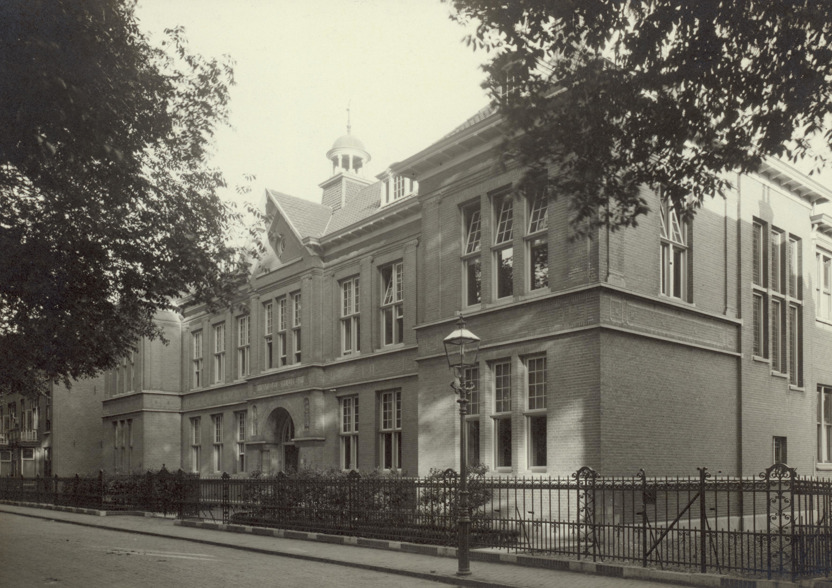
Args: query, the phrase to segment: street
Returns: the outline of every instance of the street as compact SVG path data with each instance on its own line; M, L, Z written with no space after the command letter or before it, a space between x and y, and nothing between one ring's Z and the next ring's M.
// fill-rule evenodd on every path
M0 586L16 588L50 585L85 588L101 586L122 588L156 586L198 587L295 586L319 587L372 586L395 586L404 588L440 585L429 581L329 564L297 560L290 558L195 543L177 539L151 537L0 513ZM316 544L310 542L306 554L314 555Z

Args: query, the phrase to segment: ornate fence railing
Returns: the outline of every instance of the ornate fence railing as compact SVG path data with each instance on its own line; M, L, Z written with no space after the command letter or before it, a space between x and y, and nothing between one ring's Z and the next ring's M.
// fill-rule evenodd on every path
M140 475L124 475L106 476L102 473L93 477L82 477L77 475L72 477L22 478L18 477L0 478L0 499L5 500L115 511L131 510L184 516L196 516L196 511L187 511L188 506L199 502L191 496L199 493L199 476L182 472L170 473L164 468L158 472L150 472Z
M691 477L653 477L642 470L630 477L605 477L586 467L569 476L514 478L483 475L482 471L469 474L472 546L607 562L625 562L664 569L775 578L829 576L832 572L832 479L800 477L785 464L775 464L755 477L714 476L704 467ZM132 509L175 513L181 517L202 517L235 524L445 545L456 545L458 475L450 470L422 478L311 472L252 478L233 477L209 478L164 471L143 476L86 478L0 479L0 498L112 509Z

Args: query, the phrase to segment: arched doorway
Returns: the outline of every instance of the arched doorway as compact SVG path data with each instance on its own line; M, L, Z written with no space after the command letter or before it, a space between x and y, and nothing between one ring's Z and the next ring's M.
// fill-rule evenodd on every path
M270 413L268 421L268 430L266 442L264 449L264 459L272 460L268 471L276 472L281 471L285 472L296 471L299 466L299 451L294 441L295 429L293 420L287 410L283 408L277 408ZM265 463L263 470L266 470Z

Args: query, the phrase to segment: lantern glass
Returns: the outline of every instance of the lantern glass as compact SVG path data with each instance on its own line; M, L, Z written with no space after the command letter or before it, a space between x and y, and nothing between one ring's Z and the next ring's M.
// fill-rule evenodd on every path
M445 338L443 342L447 359L451 369L462 369L476 364L477 360L480 343L480 338L466 328L464 319L460 316L454 331Z

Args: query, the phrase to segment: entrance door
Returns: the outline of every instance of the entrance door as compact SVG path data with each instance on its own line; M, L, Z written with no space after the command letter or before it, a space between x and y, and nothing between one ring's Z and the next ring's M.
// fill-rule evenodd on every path
M281 437L281 442L283 453L283 471L288 472L297 471L299 466L299 451L294 442L294 435L295 435L293 422L291 418L287 418L284 424L283 431Z

